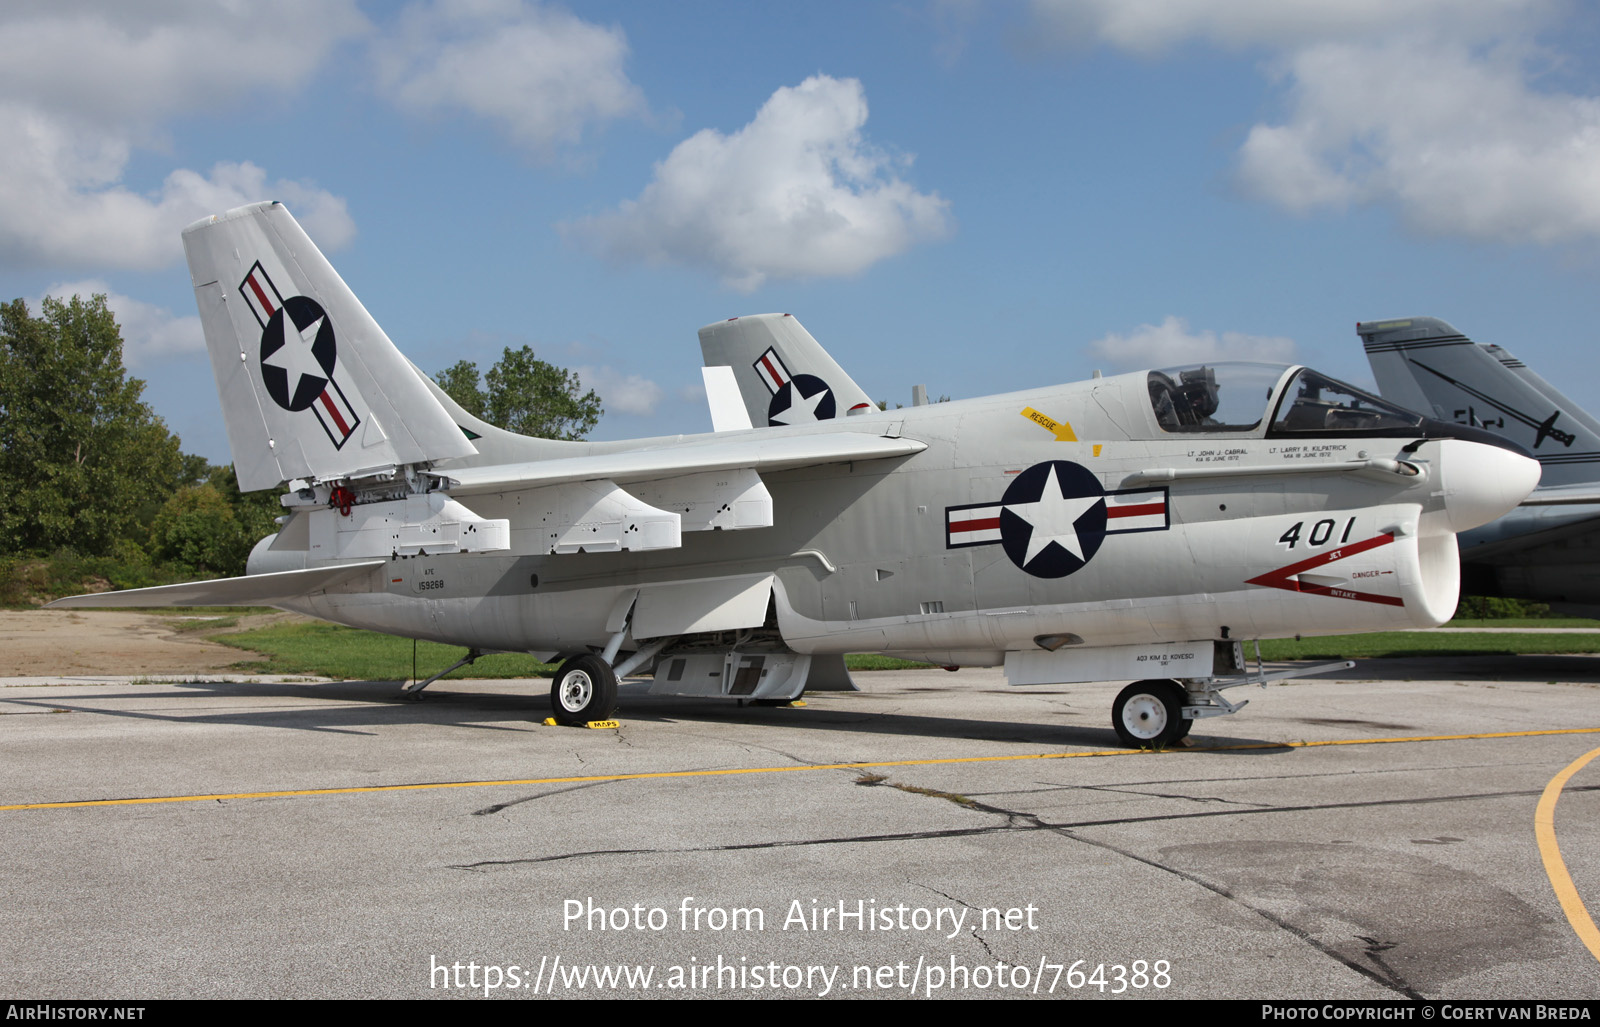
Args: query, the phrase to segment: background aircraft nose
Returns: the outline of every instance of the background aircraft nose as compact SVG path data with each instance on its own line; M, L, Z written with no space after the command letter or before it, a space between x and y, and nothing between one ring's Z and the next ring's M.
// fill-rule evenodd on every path
M1528 495L1539 482L1541 467L1537 460L1503 447L1458 439L1443 439L1438 441L1439 455L1436 463L1444 504L1443 515L1450 531L1458 534L1487 523L1511 511Z

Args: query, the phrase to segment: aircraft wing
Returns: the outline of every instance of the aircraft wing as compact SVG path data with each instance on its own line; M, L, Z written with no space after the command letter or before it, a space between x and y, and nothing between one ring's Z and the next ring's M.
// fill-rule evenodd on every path
M385 564L386 560L370 560L334 566L211 580L67 597L47 604L47 609L271 605L295 599L345 583Z
M1570 486L1560 486L1537 489L1522 502L1521 506L1589 505L1600 505L1600 485L1592 483Z
M772 431L754 430L695 440L661 439L630 449L476 467L438 468L427 473L439 482L426 495L358 504L343 511L330 507L326 491L286 503L296 514L281 533L275 549L305 551L316 557L345 560L459 552L508 552L517 555L668 549L682 545L682 532L765 528L774 525L774 502L761 477L764 473L811 466L909 457L927 448L922 441L865 432L815 432L774 437ZM520 522L513 528L510 515L515 510Z
M708 472L742 469L760 473L817 465L910 456L925 449L927 444L907 438L891 438L860 432L840 432L769 438L765 432L753 432L748 437L645 449L437 472L450 479L449 494L459 496L604 479L621 484L675 478Z

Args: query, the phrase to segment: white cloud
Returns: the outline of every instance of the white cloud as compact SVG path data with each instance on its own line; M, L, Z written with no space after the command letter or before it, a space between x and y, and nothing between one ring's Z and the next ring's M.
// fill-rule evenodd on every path
M268 183L264 170L250 163L219 163L204 174L184 168L170 173L157 192L143 195L117 182L130 153L127 145L105 135L70 133L60 124L0 103L0 137L26 142L0 151L0 265L103 266L139 269L160 268L181 257L180 229L199 217L265 198L281 199L294 211L323 249L333 250L350 242L355 228L342 199L307 183L281 180Z
M1372 38L1407 29L1442 26L1452 32L1485 35L1513 27L1537 9L1554 7L1556 0L1032 0L1034 21L1046 37L1058 43L1103 43L1141 55L1154 55L1191 38L1231 47L1254 45L1289 47L1341 39Z
M1535 60L1560 66L1531 42L1534 32L1554 26L1570 6L1558 0L1093 0L1033 0L1034 20L1040 34L1058 42L1097 43L1148 57L1191 39L1229 47L1256 45L1276 49L1275 80L1283 90L1285 118L1253 125L1239 153L1238 179L1248 194L1294 212L1365 205L1388 207L1408 226L1427 234L1511 243L1549 244L1600 237L1600 97L1563 93L1535 81Z
M57 283L47 288L43 294L67 302L74 294L86 300L97 294L105 294L107 306L116 318L124 345L123 360L126 367L135 368L164 358L204 352L205 342L199 316L175 316L171 311L112 291L102 279ZM41 307L36 299L30 306L36 313Z
M654 413L665 392L660 386L638 374L624 374L609 366L599 367L584 365L573 368L585 388L592 388L598 393L607 412L647 416Z
M895 160L867 144L860 133L869 113L860 82L820 75L775 91L749 124L729 136L708 128L683 141L655 169L655 177L636 200L625 201L614 211L561 226L568 236L615 260L707 267L736 289L749 292L768 279L852 274L921 242L939 238L949 231L948 202L934 193L920 193L897 175L909 160Z
M1295 342L1287 337L1250 335L1237 332L1191 331L1186 320L1169 314L1159 325L1143 324L1126 333L1110 333L1090 344L1090 351L1116 370L1130 370L1229 360L1243 360L1294 363Z
M100 126L145 129L173 114L221 107L259 90L289 91L304 84L338 43L365 30L367 23L352 0L162 0L156 3L130 3L125 0L9 0L0 16L0 95Z
M74 4L15 2L0 12L0 176L0 265L163 267L181 256L180 229L197 217L261 198L280 198L300 208L329 249L349 240L354 231L342 200L310 184L281 180L268 184L264 171L249 162L219 162L206 172L177 168L158 189L145 193L130 188L121 181L135 149L160 146L162 124L171 117L240 102L257 93L303 86L337 43L364 30L366 23L351 0L272 0L268 2L172 0L153 5L132 5L114 0L85 0ZM262 24L304 27L306 32L261 32Z
M1253 194L1294 211L1353 203L1392 206L1408 224L1425 233L1498 241L1550 243L1600 236L1600 98L1533 91L1515 54L1476 55L1461 45L1392 41L1368 46L1333 44L1307 48L1291 57L1293 109L1283 124L1254 126L1241 152L1240 181Z
M422 115L444 117L460 110L489 121L516 143L543 160L553 159L559 148L579 142L586 127L624 117L641 116L647 111L643 95L622 70L629 49L622 30L589 23L563 10L521 0L442 0L429 4L413 4L403 12L394 31L374 45L374 56L379 86L399 107Z

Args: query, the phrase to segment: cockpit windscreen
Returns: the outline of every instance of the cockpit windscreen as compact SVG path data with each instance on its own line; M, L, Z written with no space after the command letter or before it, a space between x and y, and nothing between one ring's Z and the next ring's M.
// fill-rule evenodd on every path
M1281 365L1242 363L1223 363L1156 370L1149 373L1148 384L1151 403L1162 431L1178 433L1212 433L1252 431L1259 426L1268 413L1275 388L1287 370Z
M1389 431L1418 428L1422 420L1422 415L1395 406L1359 389L1309 369L1302 369L1285 390L1269 432L1273 435L1283 434L1370 431Z

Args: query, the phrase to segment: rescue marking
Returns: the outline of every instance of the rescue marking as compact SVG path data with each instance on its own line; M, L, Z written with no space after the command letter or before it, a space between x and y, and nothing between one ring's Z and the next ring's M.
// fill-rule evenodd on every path
M1599 747L1576 759L1554 777L1547 785L1536 808L1535 817L1535 833L1544 867L1556 896L1573 930L1595 958L1600 961L1600 931L1582 902L1561 855L1555 833L1554 812L1562 790L1570 778L1600 754Z
M1025 407L1020 413L1025 418L1039 425L1052 433L1058 441L1076 442L1078 440L1069 422L1058 422L1031 407Z
M758 774L1023 761L1100 757L1167 757L1188 753L1313 748L1329 746L1410 743L1588 734L1600 734L1600 727L1429 736L1250 743L1214 746L1199 746L1161 751L1122 749L885 761L630 773L529 779L438 782L334 788L102 799L0 805L0 812L104 806L143 805L249 799L303 797L484 787L520 787L534 785L586 783L635 780L736 776Z

